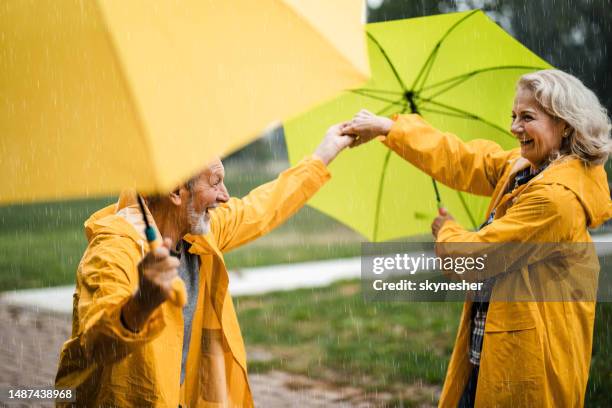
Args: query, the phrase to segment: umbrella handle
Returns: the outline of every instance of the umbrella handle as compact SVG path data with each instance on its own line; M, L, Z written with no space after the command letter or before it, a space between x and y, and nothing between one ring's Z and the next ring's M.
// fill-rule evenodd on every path
M442 208L443 209L445 208L443 204L440 201L438 204L438 214L439 216L443 216L447 215L442 212Z
M145 236L149 245L150 251L154 251L162 245L162 241L157 238L157 234L155 230L148 220L145 209L144 201L141 195L137 194L137 199L143 218L145 225ZM187 302L187 296L185 284L181 278L176 276L171 283L172 291L168 299L172 304L180 308L184 307Z
M187 296L185 284L181 278L177 276L173 279L171 283L172 291L168 299L171 303L177 307L183 308L187 302ZM161 246L161 241L156 239L149 242L150 250L153 251Z

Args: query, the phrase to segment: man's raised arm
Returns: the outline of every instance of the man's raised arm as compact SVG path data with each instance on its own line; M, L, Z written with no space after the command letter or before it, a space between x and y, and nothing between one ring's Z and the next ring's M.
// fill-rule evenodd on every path
M326 167L341 151L352 143L353 137L341 135L341 124L330 127L322 141L313 154L294 166L281 173L277 179L256 188L242 199L232 198L226 203L213 211L211 217L211 228L220 249L225 252L244 244L265 234L281 224L297 212L320 188L331 177Z

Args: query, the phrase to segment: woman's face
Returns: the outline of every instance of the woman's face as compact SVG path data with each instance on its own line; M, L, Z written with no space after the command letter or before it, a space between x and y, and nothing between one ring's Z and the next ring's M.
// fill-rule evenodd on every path
M533 92L527 89L518 88L513 107L511 131L518 139L521 147L521 155L531 163L533 167L537 168L547 162L553 153L559 150L565 126L563 121L555 118L546 113L534 97Z

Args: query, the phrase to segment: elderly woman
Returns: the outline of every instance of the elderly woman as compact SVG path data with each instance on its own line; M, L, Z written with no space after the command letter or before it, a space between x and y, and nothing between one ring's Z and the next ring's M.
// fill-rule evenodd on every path
M587 228L597 227L612 216L612 207L606 174L603 167L611 150L609 118L595 95L576 78L559 70L545 70L525 75L519 80L512 113L511 131L520 142L520 149L505 151L492 141L478 140L465 143L453 135L436 130L418 115L399 115L393 120L362 111L343 127L343 132L358 137L354 144L362 144L379 135L385 135L384 143L402 157L437 180L455 189L492 197L487 219L478 231L468 231L455 222L451 215L442 210L431 226L437 242L448 243L550 242L561 243L592 242ZM554 302L492 302L486 297L476 302L466 301L440 401L442 407L487 406L574 407L583 405L590 363L595 307L594 301ZM494 280L489 286L489 296L531 275L544 273L546 265L530 265L528 271Z

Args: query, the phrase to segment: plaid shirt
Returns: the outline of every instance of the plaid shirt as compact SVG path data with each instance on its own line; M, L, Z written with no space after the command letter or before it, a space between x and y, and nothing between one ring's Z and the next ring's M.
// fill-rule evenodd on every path
M472 325L470 347L468 353L469 361L474 365L480 366L480 361L486 320L490 297L494 284L495 278L491 278L484 281L482 289L475 294L475 298L472 305L471 314ZM533 172L529 167L517 173L514 184L508 191L512 191L521 185L526 183L545 169L548 164ZM494 208L487 220L478 228L481 229L492 223L495 217L495 210Z

